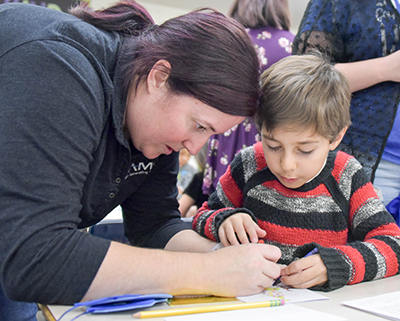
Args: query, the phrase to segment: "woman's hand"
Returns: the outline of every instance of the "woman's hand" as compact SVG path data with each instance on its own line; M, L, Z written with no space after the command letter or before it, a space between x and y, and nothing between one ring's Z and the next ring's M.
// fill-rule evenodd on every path
M281 255L280 249L272 245L262 244L244 244L246 245L229 246L207 254L207 260L204 256L203 261L197 269L206 272L204 278L201 282L201 286L206 286L207 293L211 293L218 296L238 296L256 294L261 292L267 287L271 286L274 280L280 275L281 267L276 263ZM201 264L214 267L211 269L207 269L201 266ZM189 278L193 278L192 272ZM212 258L212 262L207 261Z
M281 280L282 282L295 288L308 288L325 283L328 279L327 274L327 269L322 260L320 254L317 254L302 258L293 262L286 267L282 269L281 274Z
M237 213L224 220L219 229L218 233L221 243L225 246L243 244L253 243L257 243L259 239L266 236L266 232L259 227L248 214L242 213Z

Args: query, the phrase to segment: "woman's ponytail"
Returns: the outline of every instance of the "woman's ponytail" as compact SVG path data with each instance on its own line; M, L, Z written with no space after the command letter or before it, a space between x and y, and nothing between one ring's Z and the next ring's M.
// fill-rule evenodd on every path
M131 0L125 0L117 3L107 8L99 10L94 10L90 8L87 2L82 2L75 7L71 8L69 12L73 15L90 24L106 31L114 31L124 35L138 35L144 30L154 25L154 22L147 10L136 2Z

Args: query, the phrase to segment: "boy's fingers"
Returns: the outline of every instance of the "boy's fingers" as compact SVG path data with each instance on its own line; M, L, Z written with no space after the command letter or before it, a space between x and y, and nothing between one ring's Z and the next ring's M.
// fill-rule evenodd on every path
M229 244L227 240L225 230L221 228L220 227L218 235L220 240L220 241L224 247L229 246Z
M225 229L227 239L231 246L232 245L238 245L239 243L239 242L236 235L235 231L231 225L227 225Z
M266 231L258 227L256 231L257 232L257 236L260 238L264 238L266 235L267 234Z

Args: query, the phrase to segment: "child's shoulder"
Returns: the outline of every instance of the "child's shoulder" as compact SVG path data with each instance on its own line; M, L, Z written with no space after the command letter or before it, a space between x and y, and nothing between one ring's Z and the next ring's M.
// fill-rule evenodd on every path
M240 152L242 160L244 160L248 163L253 163L257 170L259 170L267 166L267 165L264 154L262 144L262 142L258 142L253 145L245 148Z
M362 169L362 166L358 160L353 156L342 151L337 151L334 155L335 158L333 171L332 173L338 181L339 180L344 176L351 176L355 174L357 172Z
M335 153L335 164L346 166L344 165L350 162L356 164L360 164L361 167L361 165L355 157L345 152L339 150Z
M245 176L250 175L258 171L267 166L264 155L261 141L251 146L249 146L241 150L235 157L231 164L232 171L238 170L242 170L245 172Z

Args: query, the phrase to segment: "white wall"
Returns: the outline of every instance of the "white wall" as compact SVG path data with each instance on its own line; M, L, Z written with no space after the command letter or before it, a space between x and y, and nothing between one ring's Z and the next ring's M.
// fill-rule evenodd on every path
M154 20L156 24L160 24L166 20L173 17L187 13L190 10L187 10L180 8L162 5L160 5L139 0L137 2L147 9ZM92 7L96 9L103 8L101 7L106 7L115 2L116 1L104 0L91 0L90 2Z
M208 2L204 0L200 1L196 1L196 6L189 9L187 5L186 8L170 6L162 4L158 4L154 3L155 0L151 0L153 2L138 0L137 1L147 9L157 24L161 24L163 22L168 19L188 12L192 9L194 9L200 6L207 6ZM292 26L291 31L296 34L296 32L304 11L309 0L289 0L289 7L291 12ZM97 9L102 7L106 7L116 1L108 0L90 0L93 8ZM219 3L218 0L214 0L214 7L222 12L226 14L230 5L233 0L229 0L226 4ZM188 0L179 0L183 2ZM161 1L167 3L169 1ZM179 3L176 0L175 3Z

